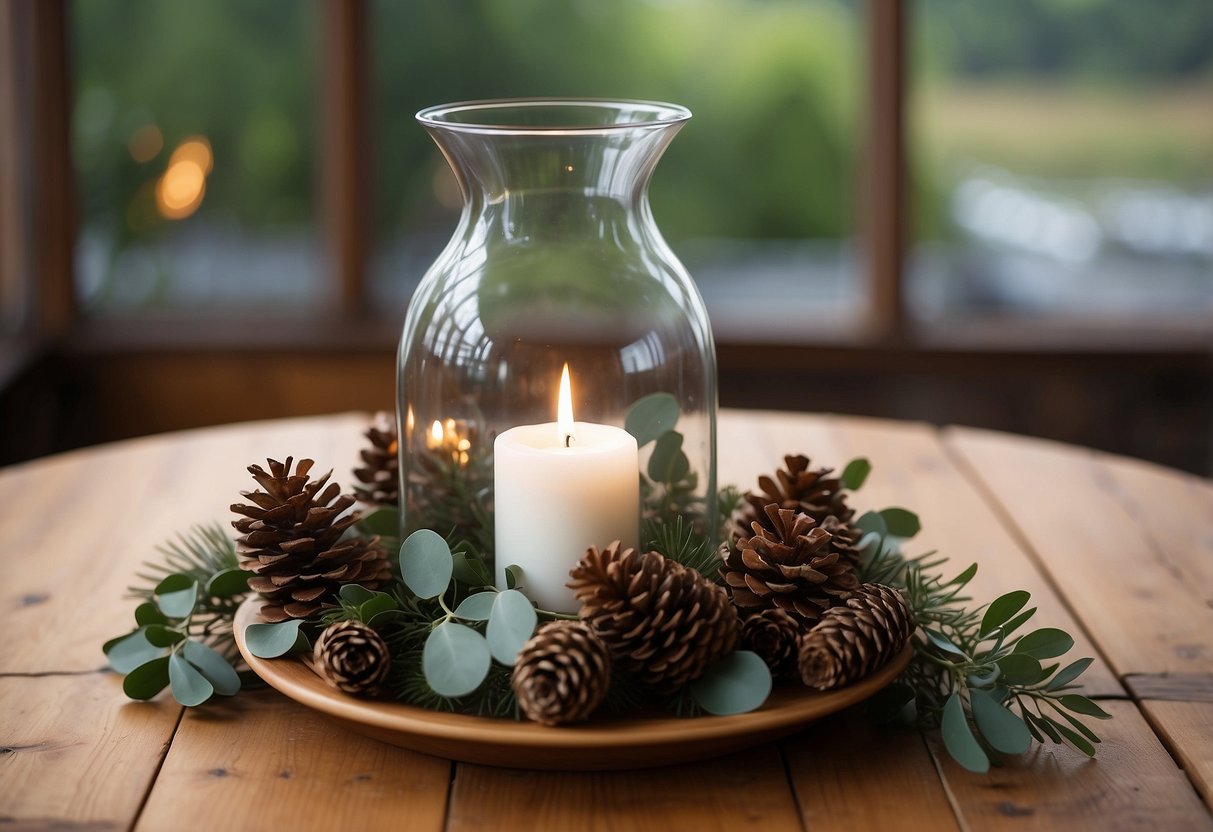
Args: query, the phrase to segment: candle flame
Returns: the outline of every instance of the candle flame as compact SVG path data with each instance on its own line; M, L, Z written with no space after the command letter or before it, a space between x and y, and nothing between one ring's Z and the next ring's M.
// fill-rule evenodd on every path
M442 424L439 420L435 420L432 425L431 430L431 437L435 447L439 447L443 442L445 434Z
M557 422L560 444L565 447L569 447L575 439L575 432L573 415L570 377L568 364L564 363L561 379L558 406Z

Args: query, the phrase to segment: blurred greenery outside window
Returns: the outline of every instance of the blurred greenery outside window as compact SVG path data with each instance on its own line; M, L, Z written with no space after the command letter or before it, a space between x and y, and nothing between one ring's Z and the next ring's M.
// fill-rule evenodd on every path
M915 0L908 21L911 33L910 124L915 230L907 297L912 312L927 319L982 315L1099 320L1133 318L1150 326L1185 319L1206 324L1213 313L1213 4L1207 0L1028 0L974 3L969 0Z
M173 309L316 306L322 296L322 255L316 230L317 98L317 3L304 0L207 0L203 2L168 2L164 0L75 0L68 6L73 65L72 142L78 174L79 232L75 255L77 294L86 313Z
M460 198L453 177L412 114L427 104L479 98L549 95L655 98L686 104L696 114L657 167L651 195L658 224L696 278L715 317L760 332L862 309L856 214L865 68L863 5L857 0L470 0L422 2L371 1L369 26L374 202L368 282L374 307L398 318L413 288L454 227ZM907 0L911 68L907 79L914 236L907 287L911 312L929 320L984 312L1007 316L1208 315L1213 296L1213 4L1205 0L1029 0L977 4L964 0ZM160 0L73 0L70 7L74 57L73 141L79 179L78 293L88 311L269 307L316 310L331 281L316 227L318 173L327 161L319 147L318 8L314 0L167 2Z

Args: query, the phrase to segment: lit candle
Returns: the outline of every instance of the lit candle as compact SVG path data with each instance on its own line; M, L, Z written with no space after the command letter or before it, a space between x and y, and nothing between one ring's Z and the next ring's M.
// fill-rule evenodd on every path
M494 443L496 572L497 586L505 588L505 567L520 566L525 591L541 608L559 612L576 612L579 605L566 585L570 571L589 545L602 547L617 539L625 546L636 546L639 535L639 476L637 443L631 435L619 427L574 421L568 367L566 363L561 379L557 422L515 427L500 434Z

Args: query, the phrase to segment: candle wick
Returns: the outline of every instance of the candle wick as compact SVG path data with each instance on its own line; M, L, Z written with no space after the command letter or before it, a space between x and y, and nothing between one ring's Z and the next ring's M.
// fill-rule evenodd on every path
M565 447L570 449L571 445L572 435L567 433L566 432L565 437Z

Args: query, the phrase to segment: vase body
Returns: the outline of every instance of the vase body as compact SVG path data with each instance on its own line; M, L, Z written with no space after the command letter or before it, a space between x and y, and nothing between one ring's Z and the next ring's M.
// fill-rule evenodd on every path
M575 420L630 429L637 437L641 482L638 515L660 520L682 515L706 536L716 538L716 365L711 329L699 291L657 230L648 204L647 185L660 155L690 114L683 108L660 103L539 99L446 105L421 111L417 118L443 151L461 186L465 205L452 239L421 281L408 310L398 354L398 418L403 533L423 527L468 541L486 555L493 549L493 447L496 436L511 428L554 421L563 366L570 367ZM586 540L583 545L604 545L610 541Z

